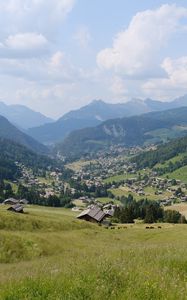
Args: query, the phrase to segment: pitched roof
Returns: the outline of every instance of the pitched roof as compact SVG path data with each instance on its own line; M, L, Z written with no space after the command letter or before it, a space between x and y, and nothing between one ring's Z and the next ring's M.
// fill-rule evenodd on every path
M77 218L81 218L87 215L92 218L99 222L104 218L106 214L105 213L105 212L101 210L101 208L94 206L96 207L93 207L89 209L85 210L78 215Z
M9 198L5 200L4 201L3 203L5 204L8 203L10 203L10 202L15 204L19 202L19 200L13 198Z
M21 204L17 204L15 205L14 205L9 208L8 209L8 210L12 210L16 212L22 212L23 210L23 206Z

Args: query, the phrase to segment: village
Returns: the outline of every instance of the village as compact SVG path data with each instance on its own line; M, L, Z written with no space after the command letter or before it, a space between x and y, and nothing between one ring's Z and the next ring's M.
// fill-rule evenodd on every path
M115 151L112 155L104 155L92 161L88 160L87 163L80 164L76 170L76 165L72 166L74 171L73 179L84 183L88 189L92 190L93 186L97 188L101 188L105 187L107 190L107 195L105 195L105 204L110 203L115 203L115 200L120 201L122 197L127 197L130 193L136 200L145 199L159 201L160 205L166 206L187 201L187 185L186 183L176 179L170 179L163 176L160 177L154 170L149 169L137 170L136 164L130 162L129 157L146 150L138 147L139 148L133 148L127 151L124 151L117 155ZM83 202L84 206L89 204L94 199L91 199L87 196L83 196L78 199ZM95 202L100 204L100 197L96 197ZM101 202L103 202L103 198Z
M32 170L17 162L16 163L21 171L21 177L12 184L19 186L19 184L37 193L43 200L42 205L51 197L58 197L63 194L68 196L71 202L72 210L78 213L90 208L96 207L106 211L110 210L112 216L116 207L122 206L124 198L130 195L136 200L146 199L159 202L163 206L170 206L178 203L187 202L187 184L179 180L171 179L161 176L160 178L155 171L150 169L137 170L136 164L131 162L130 157L148 149L137 147L129 149L125 149L121 147L116 148L111 148L111 152L102 152L98 158L83 160L66 165L72 172L71 178L64 180L61 172L57 169L45 172L41 171L35 175ZM9 199L5 199L5 202L13 205L20 204L27 204L13 199L11 204ZM24 201L28 201L26 198Z

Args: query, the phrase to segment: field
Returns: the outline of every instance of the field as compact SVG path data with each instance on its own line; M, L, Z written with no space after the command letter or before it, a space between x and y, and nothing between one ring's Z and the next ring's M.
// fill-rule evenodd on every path
M76 161L72 163L67 164L66 167L67 168L68 168L76 172L76 171L80 171L83 167L88 166L90 163L93 164L96 162L93 160L87 161L83 160L79 160L77 161Z
M175 179L180 180L185 183L187 183L187 166L183 166L185 167L182 167L171 173L166 173L168 174L163 175L163 177L166 177L170 179Z
M173 225L161 224L161 229L157 228L159 224L153 224L154 229L148 230L145 224L128 225L111 230L83 221L78 221L70 210L34 207L29 207L25 215L16 215L6 211L3 205L0 210L0 300L47 299L53 300L102 299L129 300L178 299L187 299L187 288L186 284L187 276L187 225Z
M122 196L126 196L126 197L130 194L135 198L133 199L139 200L146 197L149 200L162 200L166 198L167 198L172 195L172 193L167 191L163 191L163 193L159 195L156 195L155 192L159 189L157 189L150 187L145 187L144 190L145 194L144 196L140 195L139 194L132 191L131 190L131 189L125 186L121 186L118 188L114 189L110 189L110 190L113 194L113 195L117 197L117 196L121 197Z
M169 209L178 211L182 214L187 218L187 204L185 203L177 203L179 204L174 204L171 206L166 207L166 209Z
M156 168L164 168L169 166L169 163L173 163L180 162L186 155L187 154L184 153L180 154L176 156L171 159L170 159L165 162L161 164L162 163L158 163L153 167Z
M116 175L105 179L104 182L105 183L119 182L123 180L132 179L130 178L135 178L139 175L137 174L127 174L129 173L126 174Z
M110 198L106 197L100 197L102 198L98 198L95 200L103 204L107 204L112 202L116 205L120 205L121 203L121 202L115 199Z

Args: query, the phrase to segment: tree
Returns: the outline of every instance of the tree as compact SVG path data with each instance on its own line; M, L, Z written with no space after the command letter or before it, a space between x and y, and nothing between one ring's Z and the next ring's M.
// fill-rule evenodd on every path
M164 213L164 222L171 223L186 223L186 221L185 217L178 212L174 210L166 210Z

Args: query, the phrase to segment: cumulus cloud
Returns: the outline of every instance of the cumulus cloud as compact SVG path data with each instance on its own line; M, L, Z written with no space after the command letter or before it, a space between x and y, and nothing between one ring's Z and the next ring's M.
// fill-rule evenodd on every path
M167 78L153 79L148 81L142 85L142 89L145 94L152 97L153 95L160 98L161 99L167 99L187 93L187 56L186 56L175 59L169 58L165 58L161 66L167 74Z
M97 56L97 66L95 62L95 54L98 50L97 42L87 49L85 60L85 50L91 43L92 39L88 26L73 27L76 23L68 27L68 35L64 30L68 26L63 26L64 19L71 10L76 0L7 0L0 3L0 97L10 103L22 103L48 114L60 116L63 112L82 106L97 97L112 102L126 101L132 97L142 97L146 96L166 99L185 93L187 84L187 69L186 56L173 59L172 55L176 54L173 37L180 35L185 37L187 32L187 9L173 5L164 5L155 10L149 10L137 13L132 19L128 27L117 34L111 47L101 50ZM75 43L81 48L77 50ZM179 45L180 53L184 53ZM75 32L74 36L71 31Z
M75 68L68 57L64 52L58 51L50 56L44 57L33 57L27 58L21 57L20 59L16 58L0 58L0 75L5 75L12 76L24 79L30 81L34 82L38 82L48 84L53 84L61 82L69 82L74 80L80 78L81 74L78 68Z
M40 56L40 55L48 52L50 48L50 44L47 40L42 34L33 33L28 32L30 33L21 33L13 35L9 35L6 39L5 41L0 44L0 57L9 58L13 58L18 57L23 59L23 58L27 57L27 58L31 57Z
M126 87L124 80L118 76L114 76L111 81L111 85L110 89L114 95L119 97L124 96L128 94L128 89Z
M126 30L122 31L114 38L113 45L111 48L107 48L100 51L97 56L97 63L100 68L106 70L112 70L117 73L132 77L155 77L164 76L163 70L157 66L160 59L160 51L168 42L175 32L182 29L184 25L179 24L183 17L187 17L187 9L185 8L174 5L164 5L156 10L149 10L137 13L133 18Z
M58 31L58 27L62 22L67 15L72 9L75 3L75 0L7 0L5 1L0 1L0 35L4 36L10 31L15 34L23 31L23 27L26 32L38 32L43 34L47 36L53 37L54 32Z
M5 44L6 47L17 50L27 50L39 49L44 47L47 45L47 41L45 37L41 34L31 33L20 33L15 35L11 35L6 39Z

